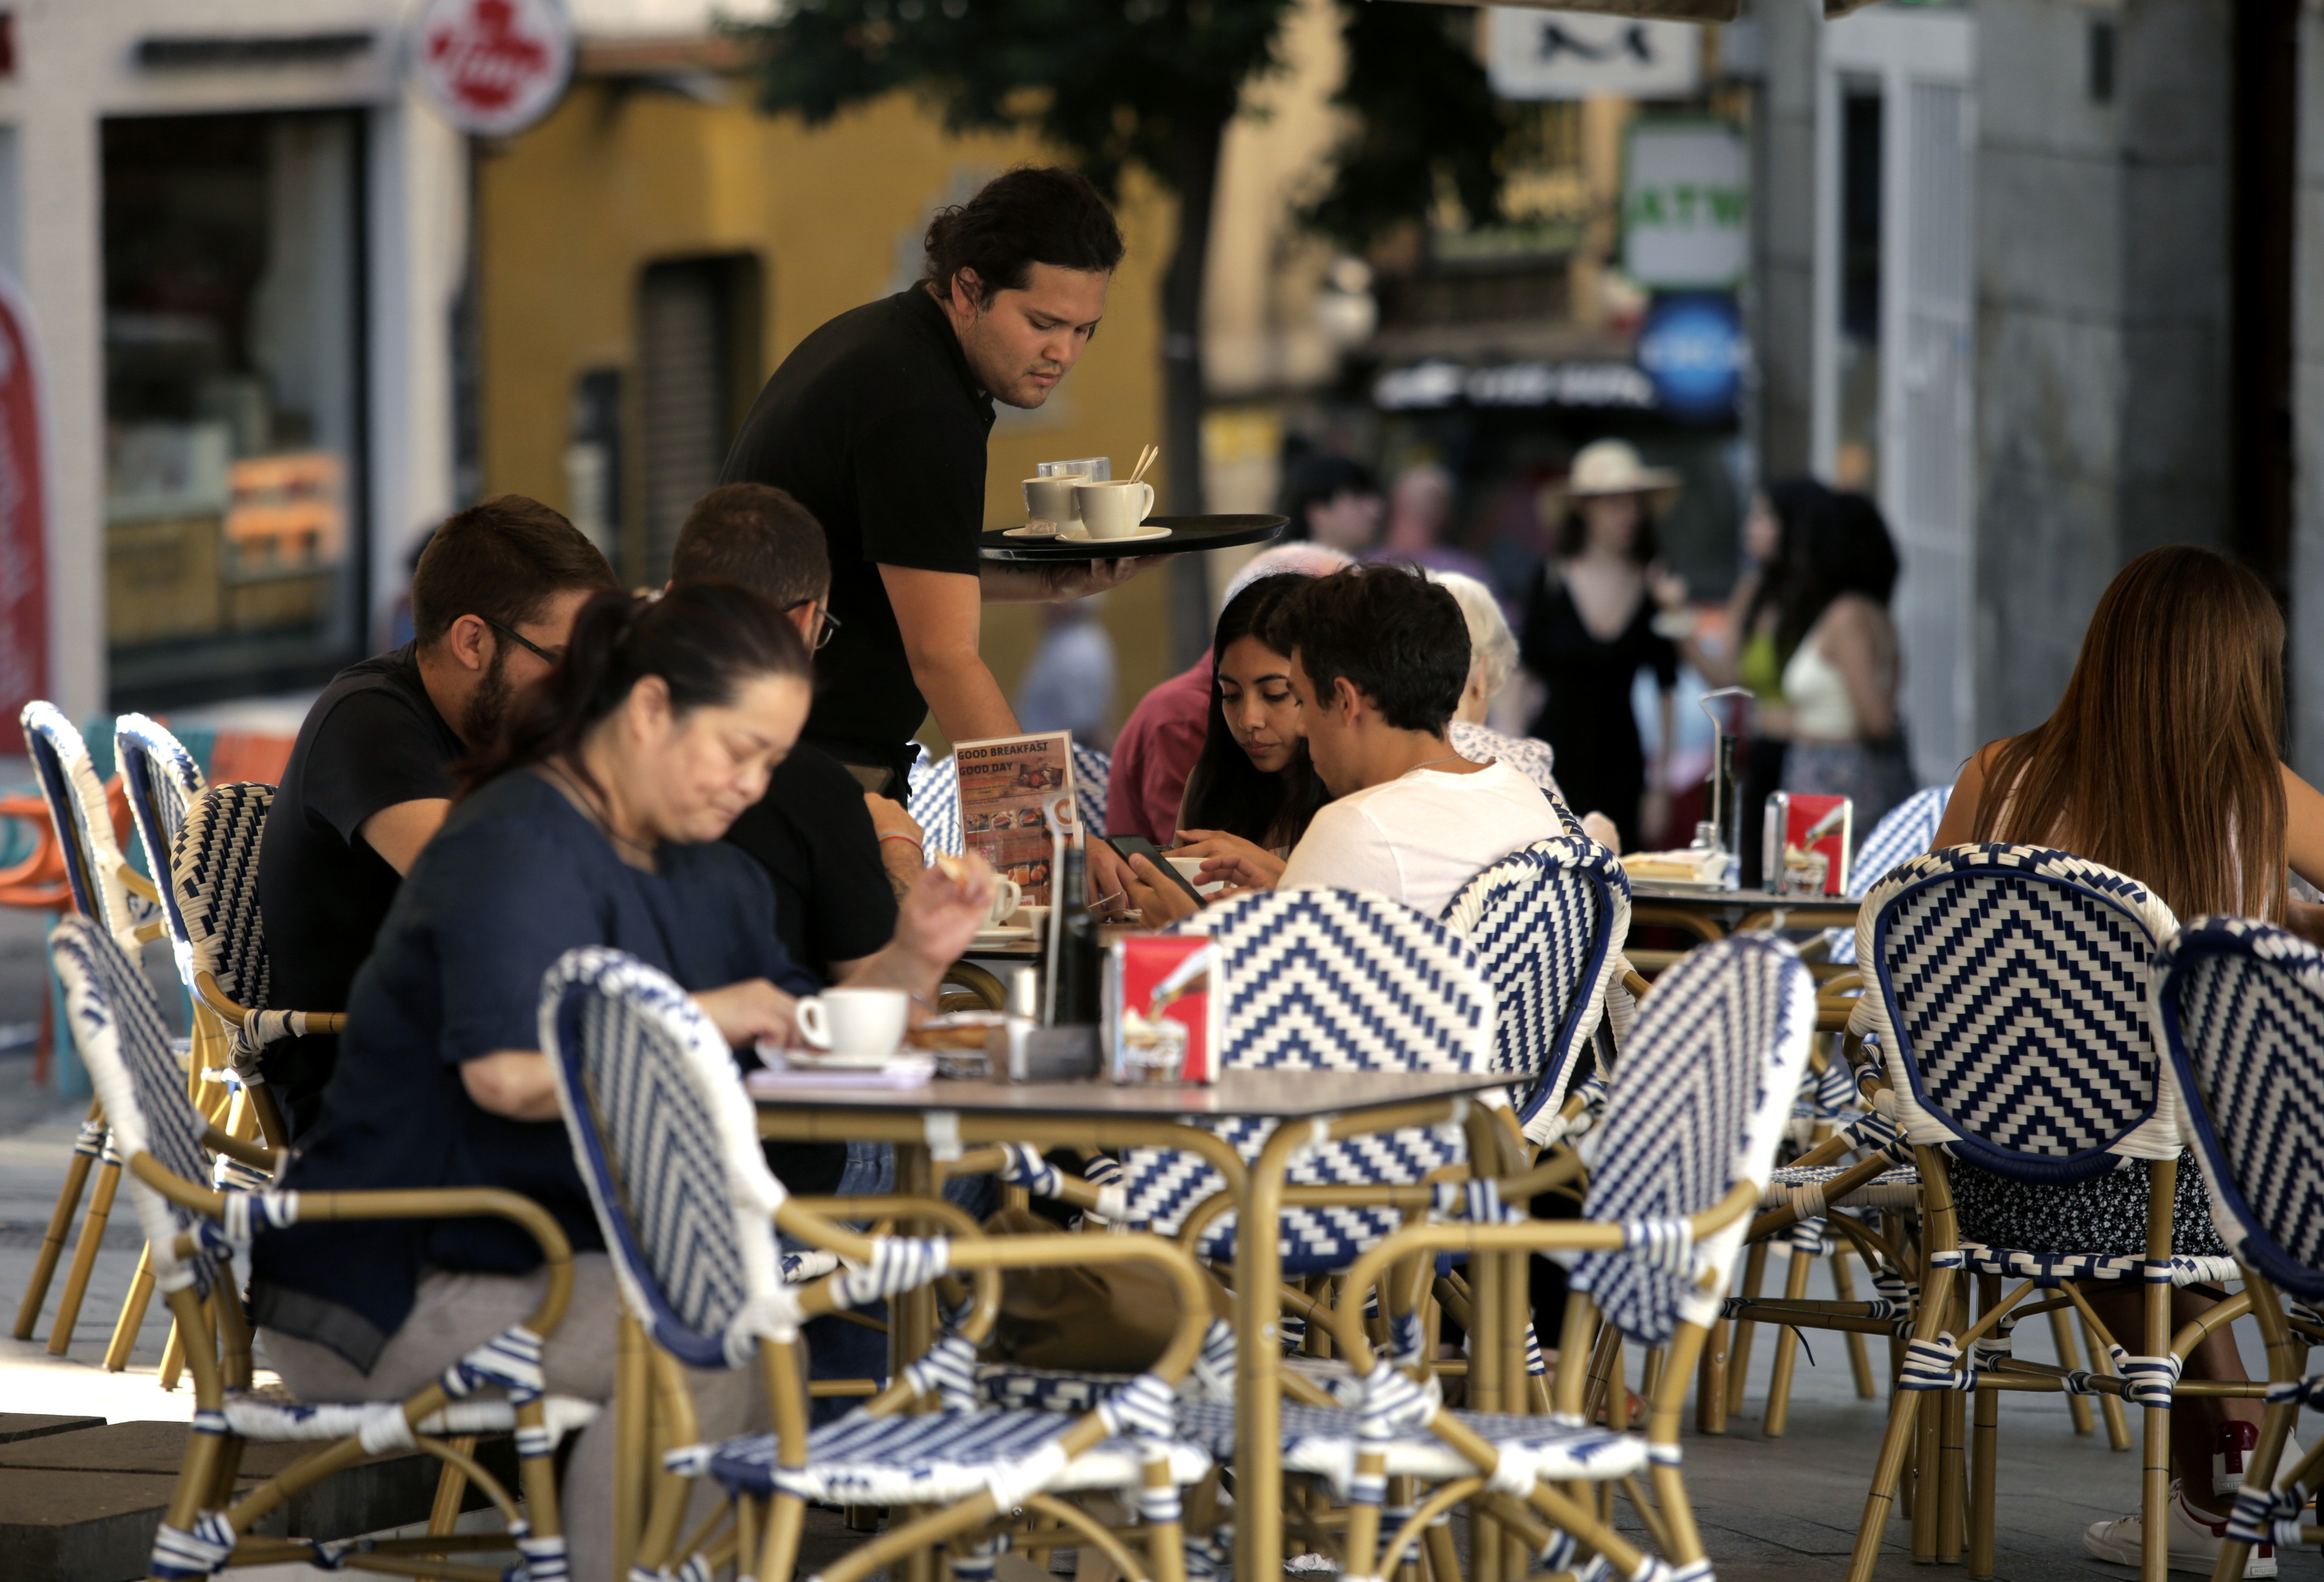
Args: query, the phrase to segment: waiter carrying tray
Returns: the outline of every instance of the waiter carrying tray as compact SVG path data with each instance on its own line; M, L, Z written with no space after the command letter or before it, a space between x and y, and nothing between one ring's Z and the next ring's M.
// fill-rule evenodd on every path
M929 711L952 741L1020 734L1012 708L979 653L982 604L1076 599L1118 585L1166 556L1032 567L981 563L988 439L997 402L1028 410L1040 407L1094 335L1123 245L1113 215L1086 179L1065 169L1019 169L993 180L964 205L940 211L926 234L926 277L908 290L840 315L807 336L780 365L751 408L721 474L721 483L758 482L788 490L823 525L832 562L829 643L817 654L817 692L803 735L900 800L914 754L911 738Z

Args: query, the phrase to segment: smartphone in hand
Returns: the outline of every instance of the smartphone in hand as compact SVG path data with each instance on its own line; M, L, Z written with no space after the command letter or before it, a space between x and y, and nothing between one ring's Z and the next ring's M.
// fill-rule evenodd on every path
M1204 898L1192 884L1179 873L1149 837L1140 835L1104 836L1105 843L1122 859L1126 866L1131 866L1130 860L1133 856L1145 856L1163 876L1173 883L1198 905L1204 904Z

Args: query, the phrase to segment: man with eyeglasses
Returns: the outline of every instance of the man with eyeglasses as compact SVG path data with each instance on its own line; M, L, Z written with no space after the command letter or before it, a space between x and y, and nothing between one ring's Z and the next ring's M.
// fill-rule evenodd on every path
M307 714L270 810L261 848L258 882L271 966L269 1003L319 1011L340 1011L406 871L450 810L453 763L495 739L507 718L558 664L576 612L592 595L621 586L603 554L559 513L524 496L505 495L457 513L436 531L415 567L411 593L414 641L342 671ZM336 1037L309 1035L269 1047L263 1069L295 1133L310 1123L337 1054Z
M724 837L759 859L777 890L776 931L790 956L832 983L844 976L851 964L884 948L896 928L899 896L925 868L918 829L903 808L886 797L869 794L844 763L804 739L774 768L762 800L735 820ZM731 582L760 592L782 609L811 649L824 649L839 624L827 607L833 574L822 528L814 515L787 492L760 483L720 486L695 504L672 548L670 585Z

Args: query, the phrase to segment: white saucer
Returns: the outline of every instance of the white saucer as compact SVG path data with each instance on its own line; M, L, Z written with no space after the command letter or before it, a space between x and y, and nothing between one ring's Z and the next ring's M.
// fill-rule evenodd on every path
M1100 538L1084 532L1059 532L1055 535L1057 541L1063 542L1118 543L1138 541L1168 537L1172 530L1167 527L1143 527L1133 532Z
M1028 538L1047 539L1059 536L1057 529L1051 525L1037 525L1028 523L1019 527L1005 530L1003 536L1013 538Z
M974 942L995 943L1032 938L1035 930L1029 926L1011 925L988 927L978 930L973 937Z
M790 1069L858 1070L879 1070L901 1059L908 1059L913 1052L899 1049L879 1054L838 1053L808 1048L791 1048L781 1050L779 1058L783 1067Z

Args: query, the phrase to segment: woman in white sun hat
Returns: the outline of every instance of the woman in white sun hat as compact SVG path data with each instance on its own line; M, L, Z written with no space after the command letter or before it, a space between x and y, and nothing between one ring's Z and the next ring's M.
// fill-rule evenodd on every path
M1520 659L1546 687L1547 698L1530 734L1549 743L1571 807L1603 811L1615 821L1626 851L1666 837L1667 804L1666 770L1679 657L1673 643L1653 629L1656 606L1649 595L1646 571L1657 554L1652 520L1677 496L1677 474L1644 466L1632 445L1607 439L1584 447L1575 457L1565 485L1543 491L1543 514L1560 513L1555 552L1533 592L1520 642ZM1640 668L1652 668L1661 694L1661 743L1651 779L1631 704L1632 683Z

